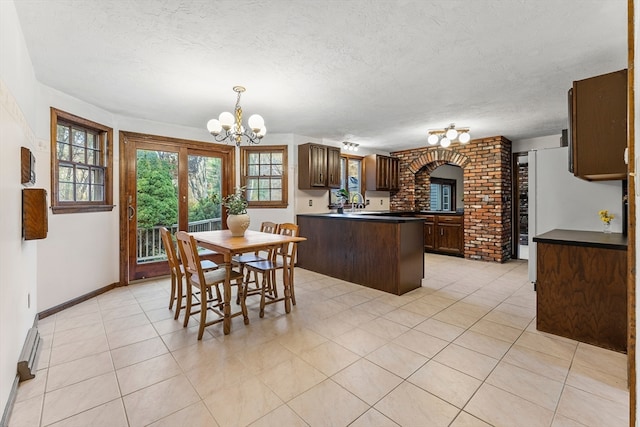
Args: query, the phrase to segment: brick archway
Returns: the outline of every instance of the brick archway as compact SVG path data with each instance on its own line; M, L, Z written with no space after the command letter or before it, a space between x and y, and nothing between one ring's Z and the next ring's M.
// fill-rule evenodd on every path
M416 173L425 166L428 173L430 173L438 167L445 164L450 164L461 167L463 170L471 162L470 158L454 150L442 148L436 148L438 149L431 150L421 155L408 166L409 170L414 174Z
M497 136L472 141L465 145L456 146L456 148L427 147L391 153L400 160L400 190L396 193L391 193L390 210L407 211L416 209L416 195L421 192L417 190L416 173L421 172L431 172L443 164L451 164L463 168L464 222L465 257L470 259L501 262L511 259L511 141L501 136Z

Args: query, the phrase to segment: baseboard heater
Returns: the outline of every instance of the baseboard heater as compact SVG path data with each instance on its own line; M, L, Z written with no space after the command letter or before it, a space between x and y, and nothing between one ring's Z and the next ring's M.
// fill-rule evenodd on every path
M36 326L29 329L18 363L17 368L20 383L21 382L35 377L35 364L37 353L40 347L41 341L40 335Z

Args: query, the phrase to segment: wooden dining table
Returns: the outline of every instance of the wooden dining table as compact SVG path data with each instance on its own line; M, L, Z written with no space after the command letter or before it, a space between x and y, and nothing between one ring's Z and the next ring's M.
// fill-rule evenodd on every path
M231 287L230 274L232 267L232 256L239 254L274 248L286 243L297 243L307 239L302 237L260 232L258 231L246 230L244 236L240 237L234 237L229 230L216 230L214 231L195 232L190 233L194 238L199 246L212 250L221 254L223 257L226 270L226 278L224 283L223 310L224 317L223 322L223 330L225 335L230 333L231 327L231 308L230 304L231 298ZM283 275L285 301L285 312L289 313L291 309L291 295L289 279L287 274ZM286 257L284 257L284 271L286 271Z

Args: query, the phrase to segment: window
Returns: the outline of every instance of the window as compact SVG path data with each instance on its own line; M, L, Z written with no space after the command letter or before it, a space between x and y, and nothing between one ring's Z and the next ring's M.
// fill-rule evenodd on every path
M51 177L52 193L51 200L53 213L67 213L109 211L113 210L112 197L112 170L113 166L112 147L112 129L51 107Z
M348 203L352 201L354 196L357 194L364 196L362 173L362 158L357 156L342 154L340 160L340 169L341 175L340 184L340 188L348 189L350 196ZM337 204L337 199L335 193L338 189L330 191L330 204L333 205ZM360 203L364 203L363 199Z
M288 204L287 175L287 146L259 146L257 147L241 147L240 153L241 159L241 185L246 187L246 195L249 207L258 208L286 208Z
M431 178L430 189L430 209L437 211L453 211L456 209L455 202L455 197L456 181L454 180L435 178Z

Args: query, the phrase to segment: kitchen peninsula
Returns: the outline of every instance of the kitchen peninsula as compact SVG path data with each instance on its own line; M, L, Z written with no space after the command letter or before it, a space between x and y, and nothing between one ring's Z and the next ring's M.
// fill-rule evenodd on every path
M301 232L308 240L298 245L298 267L394 294L401 295L421 286L424 275L424 219L413 217L386 216L352 213L354 214L301 214L296 217Z

